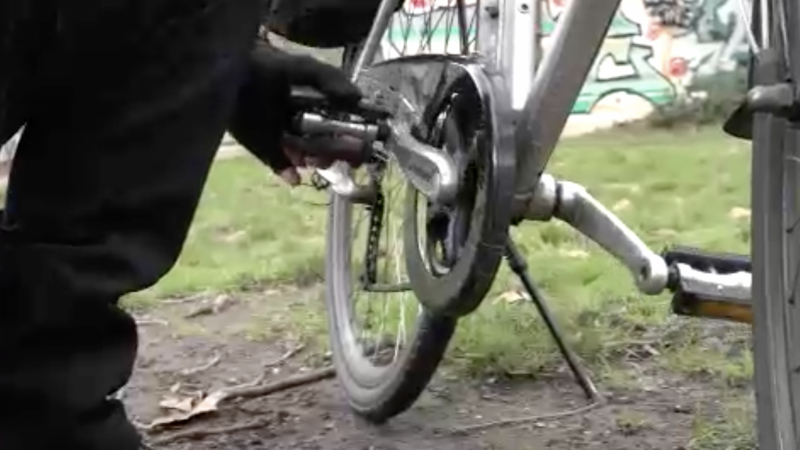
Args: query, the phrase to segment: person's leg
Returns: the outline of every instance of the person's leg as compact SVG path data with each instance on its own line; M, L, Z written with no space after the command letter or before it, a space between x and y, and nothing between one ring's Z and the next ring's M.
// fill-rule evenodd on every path
M41 70L49 74L48 84L39 90L12 168L5 219L0 227L0 447L4 450L134 450L139 441L120 404L107 397L127 382L136 356L137 338L134 320L117 306L119 296L152 285L171 268L180 251L214 155L222 137L243 64L257 29L259 0L63 0L58 7L57 40Z

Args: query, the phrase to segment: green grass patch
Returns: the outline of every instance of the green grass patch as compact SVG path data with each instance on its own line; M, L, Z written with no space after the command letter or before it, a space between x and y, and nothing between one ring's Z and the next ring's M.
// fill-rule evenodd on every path
M193 225L181 256L175 268L155 286L144 294L155 298L190 294L209 290L214 291L237 290L264 283L288 283L308 285L320 282L324 275L324 259L326 196L309 188L288 189L262 165L250 156L217 162L212 171Z
M689 450L750 450L757 448L755 432L755 416L751 399L744 400L736 399L722 403L721 414L713 414L717 419L708 419L701 410L696 414L693 426L693 439L689 446Z
M563 141L548 170L557 176L583 184L656 250L678 242L716 250L746 252L749 247L749 220L741 213L749 209L749 152L747 144L724 136L717 128L682 133L627 131L609 132ZM258 284L281 283L313 284L323 279L325 224L327 195L308 188L288 189L255 160L247 157L216 163L184 251L175 269L151 290L137 296L140 305L154 299L203 291L231 291ZM559 223L527 223L512 232L529 259L533 276L545 292L579 354L600 368L619 348L642 332L663 322L669 313L668 297L645 297L637 294L628 271L591 242ZM479 311L463 320L450 351L450 363L472 374L494 373L532 375L553 362L558 355L534 307L524 302L510 302L504 294L519 288L515 279L503 269L490 296ZM321 312L306 317L300 312L292 316L305 331L324 336L325 321L319 319Z

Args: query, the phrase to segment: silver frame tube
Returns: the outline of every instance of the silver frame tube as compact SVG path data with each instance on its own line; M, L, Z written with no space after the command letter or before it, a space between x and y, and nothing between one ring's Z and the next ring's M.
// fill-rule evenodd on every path
M522 195L532 193L553 152L603 41L621 0L571 0L557 23L551 42L546 51L536 72L531 89L515 131L515 137L518 162L516 193Z

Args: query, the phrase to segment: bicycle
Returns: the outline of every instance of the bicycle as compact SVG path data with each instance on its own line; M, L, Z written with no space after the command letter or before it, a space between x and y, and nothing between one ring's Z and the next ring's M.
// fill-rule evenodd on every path
M562 13L546 54L534 46L527 54L511 51L513 43L537 43L535 25L538 3L533 0L447 0L425 10L415 1L385 0L375 3L374 19L364 41L348 43L343 62L365 94L367 104L381 106L385 117L327 116L318 110L299 118L305 132L336 132L361 136L370 144L370 162L357 169L340 164L318 172L332 192L329 219L326 281L331 343L338 378L354 411L369 420L381 423L409 408L432 378L459 320L479 308L504 258L521 277L589 398L599 402L600 395L564 342L509 235L510 227L526 221L562 220L592 240L629 268L636 287L647 296L672 291L674 313L738 321L753 324L759 443L763 450L800 449L800 355L790 344L800 330L800 316L794 307L800 259L789 242L799 221L800 183L792 168L800 159L800 139L792 126L800 117L796 80L800 73L800 30L786 25L800 23L800 3L788 0L753 0L751 7L740 1L740 14L750 31L752 89L724 128L731 135L752 139L752 258L679 247L657 254L579 184L555 179L544 171L621 0L571 0ZM405 326L412 314L413 334L379 324L377 336L367 340L354 315L372 310L373 304L355 305L352 292L357 286L370 294L403 295L412 292L420 304L383 303L383 309ZM386 220L392 181L408 187L401 214L403 231L386 226L403 244L382 244L380 233ZM352 261L356 237L351 230L355 207L365 207L369 229L361 261ZM405 269L408 275L392 283L377 275L379 256L392 256L396 275ZM457 31L454 41L434 49L436 25L443 22ZM407 57L408 37L416 38L417 54ZM385 60L373 64L373 57L383 43ZM359 274L352 273L357 262L365 266ZM400 47L394 41L398 36L406 39Z

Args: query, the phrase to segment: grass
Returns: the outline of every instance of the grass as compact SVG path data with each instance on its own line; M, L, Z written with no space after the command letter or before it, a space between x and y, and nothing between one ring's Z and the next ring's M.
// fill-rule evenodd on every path
M716 419L706 419L702 413L696 415L693 425L693 439L688 448L692 450L751 450L757 447L753 424L755 419L752 404L752 399L737 399L726 400L721 406L720 414L715 414Z
M667 132L610 132L564 141L556 153L549 170L559 177L580 182L612 209L655 250L680 242L710 249L746 252L749 245L749 220L730 214L749 207L749 152L746 144L723 136L717 129L704 129L677 136ZM128 304L141 305L165 297L204 291L233 291L257 284L285 283L314 284L323 278L326 207L327 196L308 188L288 189L255 160L247 157L217 162L210 177L196 220L177 267L149 291L133 297ZM512 231L528 258L535 278L548 295L579 355L599 365L643 331L666 321L669 309L667 297L644 297L636 293L627 270L592 243L560 223L530 223ZM511 274L503 269L488 299L479 311L463 320L450 351L450 363L470 373L535 374L557 357L549 337L534 308L524 302L508 302L506 293L519 289ZM325 321L313 320L322 328Z
M133 303L146 302L159 298L190 294L209 290L214 291L238 290L254 284L267 283L294 283L305 285L321 282L324 270L324 226L326 208L315 203L326 202L324 196L307 188L289 189L254 159L244 157L219 162L212 171L199 209L182 254L175 268L153 288L135 297Z

